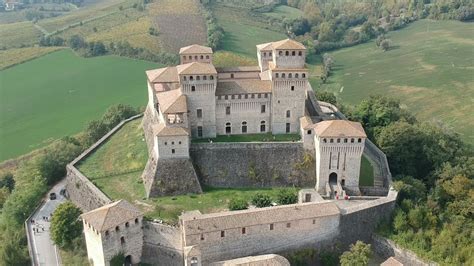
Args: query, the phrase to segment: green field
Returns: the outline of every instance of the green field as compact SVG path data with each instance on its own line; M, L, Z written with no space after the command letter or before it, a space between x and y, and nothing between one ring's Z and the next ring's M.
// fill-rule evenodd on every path
M273 17L278 19L282 19L286 18L291 19L297 19L302 17L303 16L303 12L299 9L295 8L285 5L280 5L276 7L270 12L262 13L268 16Z
M400 99L402 103L417 114L420 120L440 120L462 134L463 138L470 143L474 143L474 118L473 114L474 98L474 24L454 21L439 21L423 20L414 23L403 29L389 34L394 46L391 50L384 52L376 47L373 42L344 49L331 53L336 61L334 71L327 84L322 86L323 90L335 92L344 103L355 104L373 94L381 94L395 97ZM313 84L313 88L318 89L317 85Z
M205 187L205 194L195 195L187 195L163 197L152 199L145 199L145 191L141 179L141 175L146 163L147 157L147 150L140 119L128 123L97 150L77 166L80 171L90 178L90 180L112 199L125 199L136 204L144 210L150 217L163 219L168 222L175 223L179 214L184 210L199 210L204 213L208 213L225 210L230 199L237 197L248 199L257 192L262 192L275 196L279 188L268 189L240 188L221 189Z
M82 58L75 55L70 49L55 52L34 60L0 71L0 161L12 158L43 146L54 139L79 132L89 120L98 118L111 105L119 103L131 104L138 107L146 104L145 70L158 67L156 63L109 56L90 58Z

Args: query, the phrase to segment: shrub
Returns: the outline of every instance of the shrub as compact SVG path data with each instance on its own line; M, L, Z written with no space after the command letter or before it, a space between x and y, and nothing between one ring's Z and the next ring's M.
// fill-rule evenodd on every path
M252 197L252 204L259 208L267 207L271 206L272 202L272 200L270 196L266 194L258 193Z
M361 241L357 241L356 243L351 245L350 250L345 252L341 255L340 260L341 266L345 266L358 265L362 266L364 265L368 265L369 258L371 257L371 245L369 244L365 244L365 243Z
M248 203L246 200L239 198L233 198L235 199L231 199L228 205L228 208L233 211L236 210L243 210L248 208Z
M288 189L281 189L278 194L277 197L277 202L282 205L293 204L297 203L298 199L297 193L296 189L290 189L286 188Z

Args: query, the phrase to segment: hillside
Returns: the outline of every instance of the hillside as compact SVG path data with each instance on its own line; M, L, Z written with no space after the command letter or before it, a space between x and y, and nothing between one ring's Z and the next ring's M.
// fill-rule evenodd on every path
M441 21L423 20L414 23L403 29L389 34L394 46L387 53L376 47L373 41L368 43L344 49L331 53L335 60L335 68L327 83L320 86L317 81L313 83L313 88L331 91L337 94L344 103L356 104L371 94L382 94L400 99L402 103L417 114L420 120L440 120L461 133L464 139L470 143L474 143L474 116L472 116L472 108L474 101L474 56L473 47L474 43L473 24L454 21Z

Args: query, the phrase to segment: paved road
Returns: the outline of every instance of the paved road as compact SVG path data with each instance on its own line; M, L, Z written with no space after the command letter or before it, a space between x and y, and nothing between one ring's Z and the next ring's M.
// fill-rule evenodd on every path
M48 197L44 203L31 218L34 222L28 221L28 229L31 236L31 244L34 257L34 265L57 266L61 265L59 255L59 251L50 238L50 220L43 220L43 217L50 217L59 204L67 200L64 197L60 195L60 191L65 185L65 178L63 180L52 188L48 193ZM49 200L49 193L52 192L56 193L58 199L54 200Z

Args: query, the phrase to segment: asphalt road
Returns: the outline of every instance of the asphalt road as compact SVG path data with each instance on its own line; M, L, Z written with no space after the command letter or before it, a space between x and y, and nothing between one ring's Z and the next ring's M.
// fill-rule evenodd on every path
M48 193L48 197L44 203L31 218L28 222L28 229L32 237L31 240L31 244L34 257L34 265L57 266L61 265L59 254L59 251L50 238L50 216L52 214L59 204L66 201L64 197L60 195L60 191L65 185L65 179L52 188ZM56 193L57 199L53 200L49 200L49 194L53 192ZM42 218L47 216L49 220L46 220ZM35 223L31 222L32 219Z

